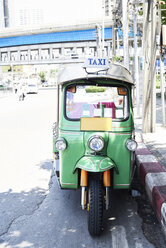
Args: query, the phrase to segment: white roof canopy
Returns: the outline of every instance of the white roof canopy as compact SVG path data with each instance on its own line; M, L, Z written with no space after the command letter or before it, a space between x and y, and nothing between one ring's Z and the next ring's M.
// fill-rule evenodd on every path
M134 85L134 83L131 75L129 71L124 67L118 64L111 64L109 69L105 70L102 70L102 68L96 68L95 72L92 73L89 68L85 68L84 69L83 64L75 64L77 65L68 66L62 70L59 76L58 80L58 84L62 84L61 85L68 83L67 82L73 81L84 80L93 79L91 78L95 79L99 78L100 79L109 79L121 81Z

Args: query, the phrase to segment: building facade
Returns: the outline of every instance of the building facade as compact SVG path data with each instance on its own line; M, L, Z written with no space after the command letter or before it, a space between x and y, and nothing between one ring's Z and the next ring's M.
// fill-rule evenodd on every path
M44 20L44 18L43 9L39 8L41 7L36 5L33 4L33 6L28 0L27 2L18 0L8 0L9 14L9 26L12 27L21 27L38 25L42 25Z
M9 27L9 17L8 4L8 0L0 0L0 28Z
M4 26L4 13L3 4L3 0L0 0L0 28L3 28Z

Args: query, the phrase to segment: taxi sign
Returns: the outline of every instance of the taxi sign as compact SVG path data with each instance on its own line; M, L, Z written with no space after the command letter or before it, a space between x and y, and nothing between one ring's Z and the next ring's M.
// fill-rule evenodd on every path
M103 70L108 70L110 67L110 65L107 59L105 58L100 58L96 57L94 58L88 58L85 62L83 66L83 68L99 68Z

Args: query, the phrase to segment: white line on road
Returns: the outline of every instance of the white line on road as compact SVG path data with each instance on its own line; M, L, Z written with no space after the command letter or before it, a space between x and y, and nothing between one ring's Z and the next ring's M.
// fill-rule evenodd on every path
M116 226L111 229L112 239L112 248L127 248L129 247L128 244L126 237L126 232L124 227L122 226Z

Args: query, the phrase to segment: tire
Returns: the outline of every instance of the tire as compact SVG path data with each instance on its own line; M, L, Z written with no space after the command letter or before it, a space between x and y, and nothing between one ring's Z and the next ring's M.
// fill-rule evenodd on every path
M99 180L91 179L90 183L89 184L89 207L88 224L88 228L89 232L92 236L96 236L100 235L103 229L103 224L102 226L103 218L103 188L101 180Z

